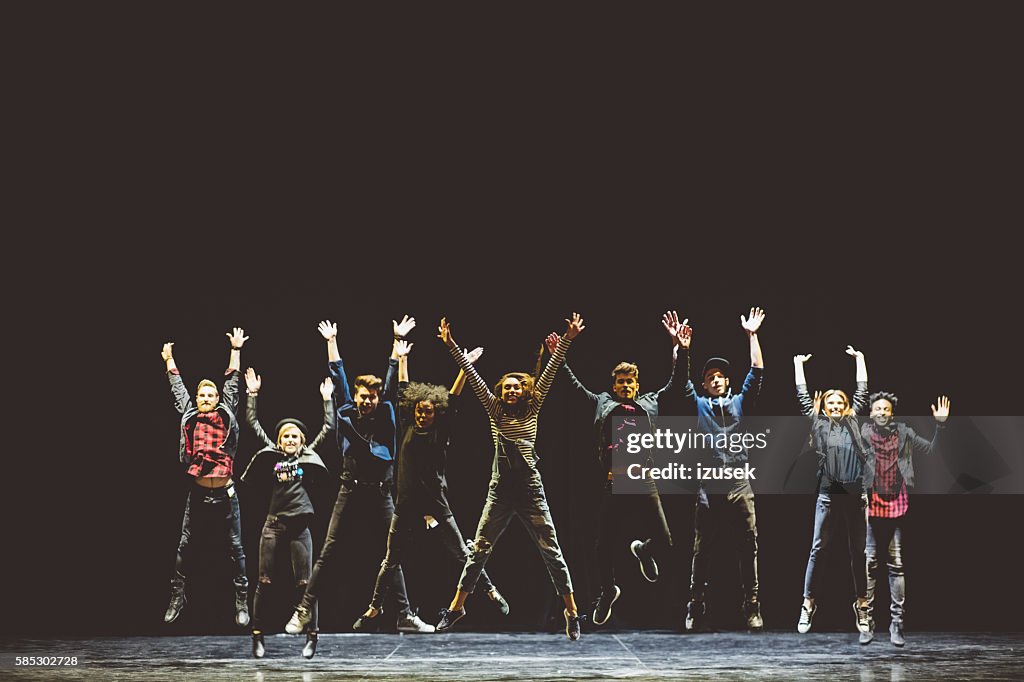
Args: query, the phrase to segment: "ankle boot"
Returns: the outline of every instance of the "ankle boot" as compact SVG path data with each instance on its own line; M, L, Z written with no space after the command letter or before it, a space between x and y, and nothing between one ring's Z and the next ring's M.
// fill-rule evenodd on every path
M242 627L248 626L250 621L247 602L247 585L235 583L235 622L237 626Z
M185 581L184 576L177 574L171 581L171 596L164 618L164 623L172 623L178 618L186 603L185 590Z
M254 658L263 658L265 654L264 639L262 632L254 632L252 634L252 654Z
M318 634L315 630L307 633L305 644L302 651L302 656L306 659L312 659L316 652L318 638Z

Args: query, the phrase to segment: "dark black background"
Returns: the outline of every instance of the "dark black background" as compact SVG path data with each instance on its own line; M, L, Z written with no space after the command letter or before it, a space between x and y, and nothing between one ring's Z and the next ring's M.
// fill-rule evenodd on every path
M20 210L7 250L9 396L16 404L6 497L12 544L5 553L6 632L17 634L160 632L186 484L177 463L177 422L159 357L160 344L171 339L188 385L223 372L228 328L242 325L251 336L242 358L264 375L263 421L294 415L315 423L325 356L316 321L339 320L341 352L352 372L383 372L392 319L409 312L419 320L411 365L413 378L449 382L454 366L432 334L440 314L451 318L461 343L487 347L478 369L489 379L508 369L529 367L540 338L577 309L589 326L572 350L573 367L595 389L620 358L638 361L645 390L659 385L668 369L668 343L657 322L662 311L675 307L695 325L694 363L715 352L742 366L748 350L737 318L753 304L765 307L766 413L795 414L790 357L812 351L811 384L851 386L850 342L867 353L872 386L899 392L905 413L924 414L938 392L950 394L955 415L1021 415L1017 265L1020 117L1013 19L994 7L948 8L921 5L892 8L734 8L709 17L691 10L519 7L488 16L476 9L393 9L383 15L300 16L277 11L144 13L64 7L12 20L26 38L16 46L14 197ZM920 496L913 499L908 544L908 628L1018 629L1018 496ZM545 483L581 604L590 602L593 501L590 414L560 379L540 421ZM813 516L813 496L758 498L763 611L769 629L795 625ZM693 500L665 496L678 551L656 586L641 582L623 543L617 624L634 628L677 625L686 596ZM520 528L512 527L487 566L514 608L507 622L472 601L466 627L541 628L554 602L542 564ZM471 402L460 419L448 471L453 508L464 532L471 535L482 505L491 459L484 413ZM323 600L322 627L344 631L369 599L380 539L356 538L347 587ZM458 571L432 543L422 543L405 568L412 600L429 616L449 599ZM226 568L213 553L177 632L231 630ZM836 560L818 623L849 630L849 577ZM723 559L709 606L722 625L735 625L735 575ZM242 492L243 526L253 579L262 513ZM255 441L243 430L240 464L251 454ZM322 454L336 469L339 459L332 443Z

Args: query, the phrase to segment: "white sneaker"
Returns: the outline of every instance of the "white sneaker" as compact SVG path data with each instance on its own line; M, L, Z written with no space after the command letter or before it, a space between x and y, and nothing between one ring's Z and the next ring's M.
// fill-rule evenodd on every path
M413 613L408 613L400 618L398 624L398 629L400 632L417 633L431 633L435 632L435 626L426 623L419 618L417 614Z

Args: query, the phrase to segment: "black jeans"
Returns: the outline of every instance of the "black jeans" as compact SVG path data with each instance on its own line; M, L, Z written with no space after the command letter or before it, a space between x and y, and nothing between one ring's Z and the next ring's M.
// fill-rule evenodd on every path
M278 554L287 551L290 557L295 589L294 597L296 601L301 598L309 581L312 570L312 544L309 526L311 515L306 514L298 516L282 516L268 515L263 526L259 548L259 580L255 594L252 618L252 630L263 630L261 616L265 611L267 597L266 592L270 590L274 579L274 569ZM307 630L316 631L318 622L317 607L315 602L312 607L312 615Z
M338 494L323 547L313 570L302 602L309 607L316 601L318 593L322 591L324 581L333 579L332 571L336 571L335 564L346 560L339 538L345 527L357 525L370 528L373 533L383 538L389 533L394 513L394 506L389 487L376 485L358 485L343 481ZM402 568L400 564L393 570L388 592L399 616L408 615L410 610Z
M903 561L903 545L902 541L904 517L892 518L869 517L866 540L867 582L867 597L869 610L873 615L878 564L878 548L886 549L889 588L891 601L890 606L891 622L902 624L904 615L905 589L905 575Z
M238 500L233 484L220 488L206 488L193 483L189 491L184 512L180 539L176 557L175 568L178 575L184 578L192 564L196 541L201 540L205 536L220 537L228 541L229 556L235 567L234 585L239 589L246 589L248 585L245 562L245 555L241 540L240 517Z
M409 512L404 512L393 516L388 537L387 553L378 574L371 605L374 608L380 609L390 586L394 584L393 573L401 567L402 555L408 543L414 538L416 533L422 532L425 527L423 515ZM470 559L471 553L452 515L437 519L438 526L428 532L439 536L444 546L457 562L463 564ZM494 587L485 571L481 570L479 580L489 593Z
M614 584L614 567L617 547L622 540L634 538L638 535L645 537L644 543L655 554L668 550L672 545L671 535L658 491L653 480L649 480L647 494L613 494L612 481L607 481L601 495L598 516L598 533L596 543L597 576L601 590L609 592ZM639 517L641 529L652 532L649 536L638 532L626 538L626 532L633 533L634 521Z
M573 592L568 568L561 552L547 502L540 474L535 468L525 466L517 471L493 472L485 504L478 526L472 552L464 567L459 583L459 589L465 592L473 592L494 546L509 524L513 516L518 516L537 547L558 594L563 596Z
M835 531L833 527L834 522L846 526L847 532L851 571L853 575L855 589L857 598L865 598L867 577L865 550L867 520L866 515L866 495L853 493L834 494L825 492L819 492L816 503L813 539L805 574L804 597L810 599L815 597L820 571L819 561L828 549Z
M758 546L754 495L750 487L745 485L726 494L707 495L703 489L699 492L695 510L695 530L693 550L690 595L691 602L703 602L711 576L710 571L713 548L722 534L727 533L735 544L738 555L741 584L745 603L757 602L759 587L757 561Z

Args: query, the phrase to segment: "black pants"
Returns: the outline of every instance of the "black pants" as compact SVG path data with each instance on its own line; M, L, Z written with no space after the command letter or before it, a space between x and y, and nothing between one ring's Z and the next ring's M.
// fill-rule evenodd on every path
M744 485L725 494L707 494L703 489L699 492L695 512L695 529L690 592L690 601L699 602L704 600L707 587L711 578L710 573L712 550L724 534L733 543L738 554L740 575L744 600L748 603L758 602L757 535L754 495L749 486Z
M598 534L596 544L596 553L599 587L604 591L610 591L614 583L614 567L617 547L625 540L639 536L644 538L645 545L655 554L668 550L672 545L671 535L658 491L653 481L648 481L648 492L644 494L613 494L612 481L607 481L601 494L598 518ZM637 525L634 521L639 517L640 529L651 531L650 535L633 532Z
M245 556L241 538L239 506L233 483L221 488L206 488L193 483L189 491L183 516L182 528L176 557L175 568L178 575L184 578L192 564L196 541L208 536L225 540L228 548L228 554L235 567L234 585L239 589L246 589L248 584L246 573Z
M340 488L321 553L313 569L303 600L303 604L312 605L323 590L324 582L332 580L337 569L336 564L345 562L345 550L339 541L339 537L346 526L356 526L369 527L373 534L383 538L389 533L394 513L394 504L388 487L350 484L344 481ZM399 564L392 573L388 594L393 601L398 616L408 615L410 610L402 568Z
M820 578L820 564L828 550L838 526L846 526L850 564L857 598L865 599L867 595L867 568L865 552L867 519L866 512L867 498L865 494L819 492L816 502L814 528L814 532L805 575L804 598L815 598Z
M263 526L259 548L259 580L255 594L252 618L252 629L262 631L263 625L261 618L267 605L267 593L274 583L274 570L278 555L287 552L290 557L295 591L291 596L297 601L301 598L309 582L312 570L312 544L309 526L311 515L305 514L296 517L268 515ZM317 605L313 603L311 621L307 627L308 631L316 631L318 622Z
M403 554L408 544L424 527L423 515L411 512L404 512L393 516L388 537L387 553L379 571L371 604L373 608L380 609L389 589L394 583L393 575L396 570L400 570ZM470 558L471 553L452 515L437 519L439 525L428 532L439 536L444 546L457 562L464 565ZM479 581L488 593L494 588L485 571L481 570Z

